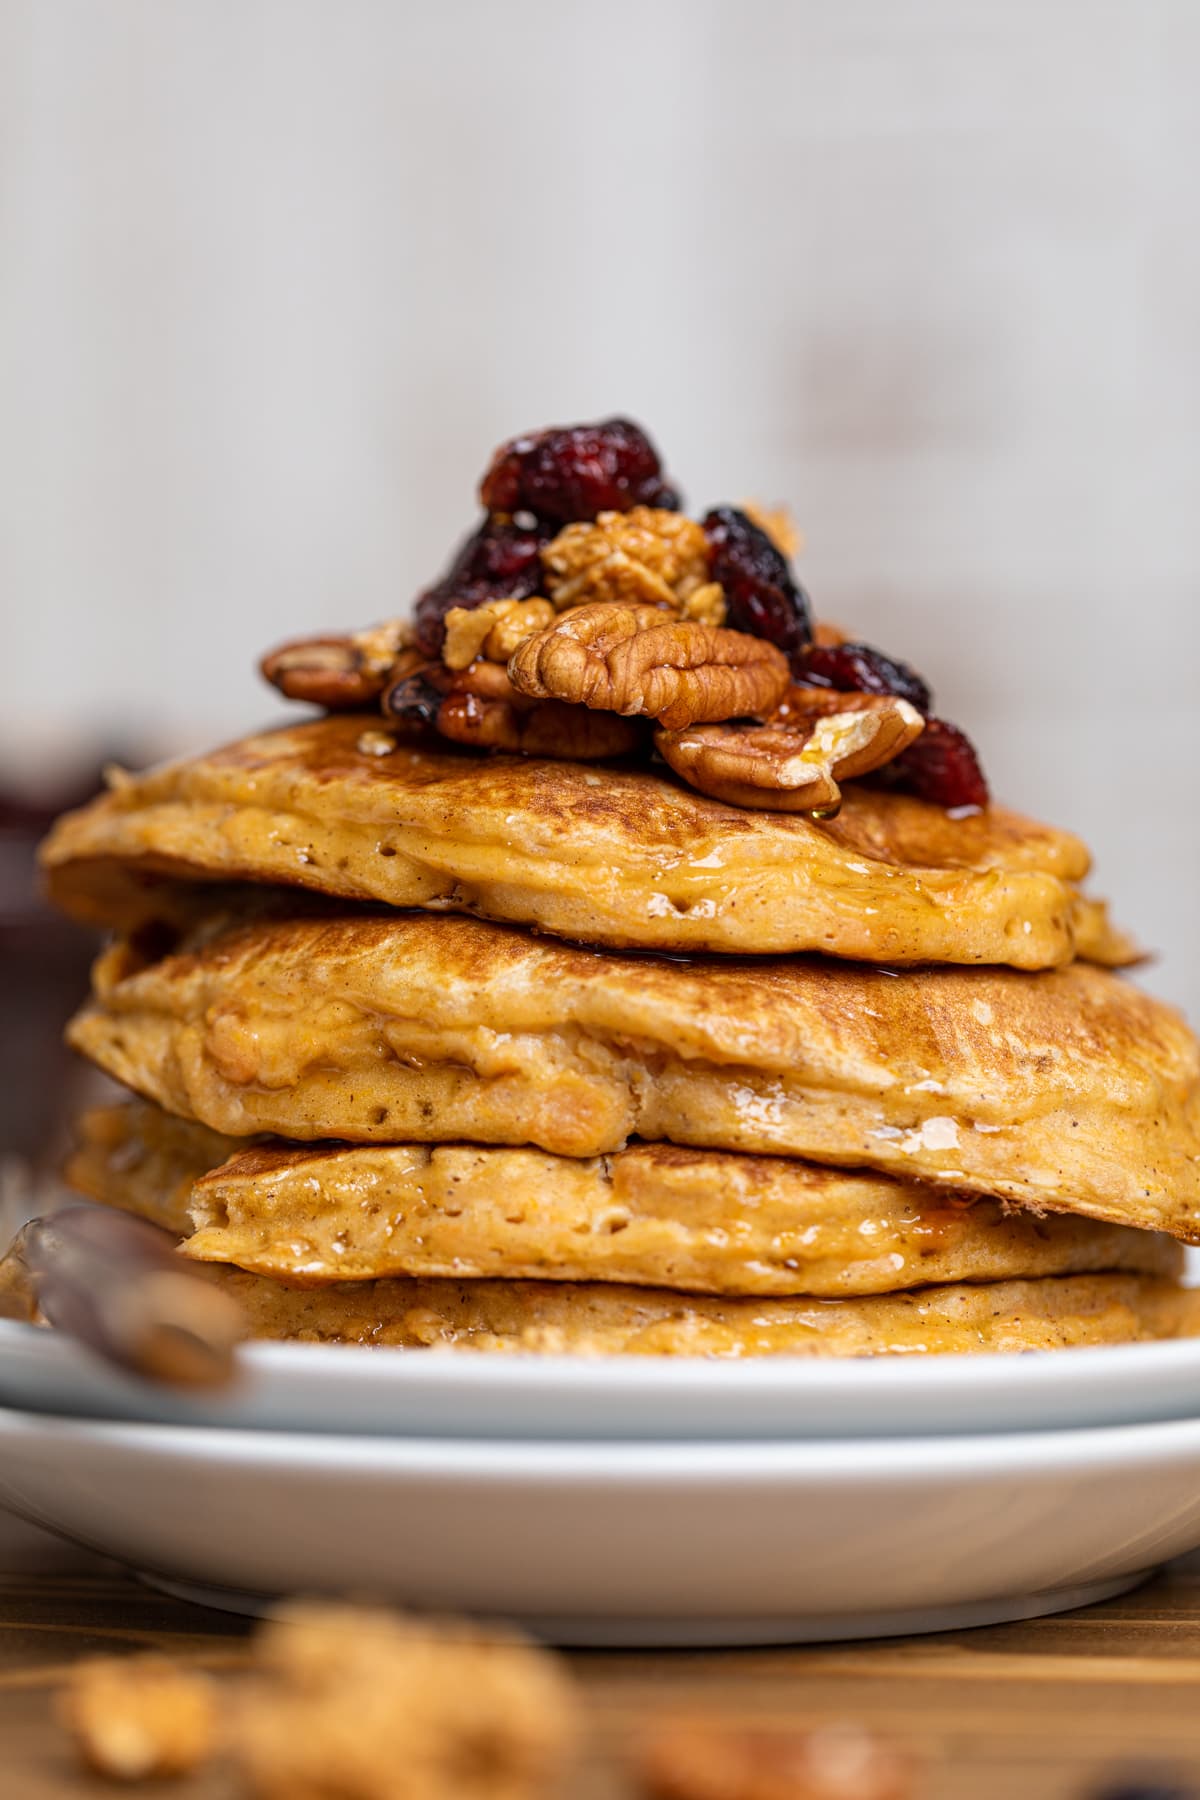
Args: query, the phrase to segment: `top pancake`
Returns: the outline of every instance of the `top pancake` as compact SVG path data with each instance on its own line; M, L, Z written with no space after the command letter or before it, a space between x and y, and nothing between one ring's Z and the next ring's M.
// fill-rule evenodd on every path
M128 927L160 910L162 879L285 884L374 904L471 913L602 946L750 953L813 951L870 962L1003 964L1027 970L1060 966L1077 956L1116 966L1137 954L1077 886L1089 870L1089 854L1079 839L995 807L962 819L916 799L850 784L839 817L826 821L726 807L650 770L513 757L442 753L397 744L388 754L377 717L334 716L275 731L130 779L58 823L42 851L51 895L63 908L88 921Z

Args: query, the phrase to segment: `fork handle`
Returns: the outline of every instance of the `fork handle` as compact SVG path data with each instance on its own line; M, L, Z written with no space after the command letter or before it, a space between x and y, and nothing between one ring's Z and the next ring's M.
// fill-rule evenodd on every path
M245 1320L237 1303L179 1258L166 1234L144 1221L118 1212L83 1206L66 1208L26 1225L10 1253L24 1265L39 1308L46 1321L119 1368L168 1386L212 1388L230 1383L236 1372L236 1345L245 1335Z

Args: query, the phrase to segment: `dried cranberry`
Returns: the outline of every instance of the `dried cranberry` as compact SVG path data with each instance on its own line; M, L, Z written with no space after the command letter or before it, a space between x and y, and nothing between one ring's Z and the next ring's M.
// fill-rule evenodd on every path
M555 428L515 438L500 447L482 481L480 496L489 512L529 512L540 518L561 524L592 520L603 511L625 511L637 505L676 510L680 497L663 479L659 455L647 435L632 421L616 418L594 424Z
M807 594L795 580L785 558L766 533L742 512L729 506L712 509L702 521L709 547L711 578L721 584L725 592L728 626L766 639L793 657L811 641L811 610Z
M418 733L436 729L438 715L445 696L429 678L429 671L419 670L397 682L383 693L381 701L382 712L388 717Z
M472 609L494 598L526 598L538 592L542 577L539 550L555 534L552 527L537 525L526 528L506 519L488 518L462 543L447 573L433 586L420 595L416 603L415 618L418 646L428 656L439 656L445 635L444 616L454 606Z
M860 692L899 696L927 715L932 709L932 693L926 681L911 667L864 643L846 643L834 647L810 646L794 670L798 680L807 684L832 688L842 692Z
M947 808L984 807L989 803L989 789L976 752L969 739L957 726L936 717L928 718L923 733L880 773L887 784Z

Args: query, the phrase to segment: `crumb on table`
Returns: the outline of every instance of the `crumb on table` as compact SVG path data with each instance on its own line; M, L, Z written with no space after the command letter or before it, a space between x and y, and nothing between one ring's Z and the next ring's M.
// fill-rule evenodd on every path
M79 1664L68 1680L61 1697L60 1711L86 1764L106 1777L127 1782L184 1775L197 1768L211 1756L217 1743L217 1709L213 1686L205 1676L184 1669L162 1657L150 1654L118 1658L90 1659Z

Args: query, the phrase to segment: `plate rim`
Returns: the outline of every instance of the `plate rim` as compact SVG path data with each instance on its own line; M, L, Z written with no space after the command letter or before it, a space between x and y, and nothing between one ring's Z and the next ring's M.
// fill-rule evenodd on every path
M0 1444L20 1438L57 1439L99 1451L135 1451L144 1456L249 1466L302 1466L300 1472L349 1477L370 1468L385 1475L478 1477L516 1484L547 1476L561 1485L624 1484L633 1481L689 1486L699 1479L729 1485L753 1482L841 1481L874 1476L907 1487L955 1477L989 1480L1007 1474L1064 1472L1133 1453L1140 1468L1148 1461L1194 1461L1200 1457L1200 1417L1074 1428L899 1438L838 1438L795 1440L599 1440L377 1436L98 1419L0 1408Z

